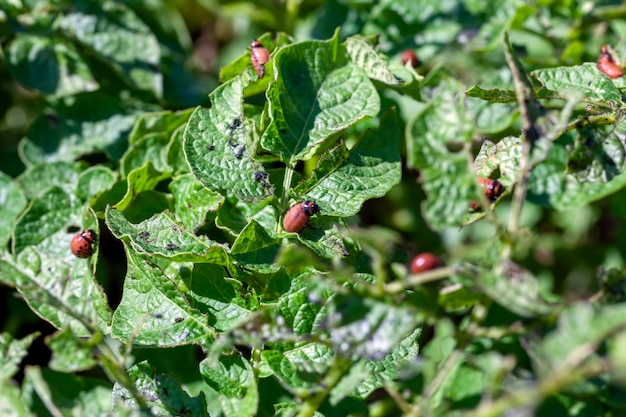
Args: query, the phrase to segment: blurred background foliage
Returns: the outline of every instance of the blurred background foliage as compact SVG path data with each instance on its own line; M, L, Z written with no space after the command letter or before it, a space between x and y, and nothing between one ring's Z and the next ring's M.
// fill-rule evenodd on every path
M357 34L378 39L377 50L398 62L404 49L414 49L420 61L419 73L425 76L420 101L389 90L384 91L384 107L399 106L403 126L408 125L443 79L456 79L467 89L474 85L489 88L510 83L511 76L503 55L502 32L509 27L511 41L527 71L539 68L595 62L603 44L611 44L625 57L626 7L621 1L549 0L526 1L448 0L423 1L401 0L290 0L232 1L199 0L145 1L127 0L112 3L129 7L157 36L162 55L157 65L162 78L162 93L145 92L112 77L97 79L107 94L130 103L141 103L142 108L178 110L208 104L207 96L218 84L219 69L246 52L251 40L267 32L285 32L297 40L330 38L338 26L342 39ZM515 260L541 278L544 289L571 299L590 297L598 288L598 268L623 267L626 256L626 234L623 229L626 216L626 193L622 190L594 204L559 213L527 202L522 215L523 226L533 230L515 255ZM461 229L449 229L437 234L429 228L420 212L424 194L419 185L419 172L405 168L402 181L383 198L366 202L358 219L362 224L390 229L388 233L373 234L372 239L392 240L387 259L405 263L416 252L427 251L441 255L446 261L486 257L485 238L495 234L495 228L484 220ZM50 106L62 99L30 88L19 81L20 76L7 65L7 51L26 33L45 33L51 29L45 17L54 11L84 2L67 0L24 0L20 2L0 1L0 42L3 54L0 58L0 170L14 178L25 170L25 164L20 155L20 143L38 117L45 114ZM23 320L43 325L4 287L2 330L20 336L31 331ZM485 131L475 139L476 149L484 138L495 140L520 131L517 117L502 113L503 129L496 132ZM11 15L16 3L39 19L34 22L23 22ZM505 219L510 206L506 200L497 207L497 216ZM478 108L478 119L482 116L479 100L468 100L468 106ZM100 161L95 154L88 162ZM38 74L28 74L34 80Z

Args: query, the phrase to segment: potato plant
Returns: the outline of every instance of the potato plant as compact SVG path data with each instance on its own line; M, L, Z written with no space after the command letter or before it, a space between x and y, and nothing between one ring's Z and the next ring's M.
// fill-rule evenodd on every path
M626 17L624 7L581 2L457 1L266 2L252 10L242 2L0 1L3 93L0 177L0 281L3 285L1 409L8 415L301 416L618 416L624 414L626 323L623 228L626 176L626 131L621 60ZM201 73L198 62L200 38L221 51L212 58L214 73ZM208 39L189 35L199 20L213 22ZM415 263L419 252L427 253L430 267Z

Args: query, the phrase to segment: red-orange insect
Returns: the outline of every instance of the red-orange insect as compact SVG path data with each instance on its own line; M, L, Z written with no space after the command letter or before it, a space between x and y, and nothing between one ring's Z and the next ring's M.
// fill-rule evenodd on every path
M417 68L420 64L419 60L416 55L414 51L410 49L406 49L402 54L401 58L403 63L401 64L406 65L407 62L411 62L410 63L413 68Z
M286 213L283 220L283 228L288 232L299 233L306 225L310 217L320 211L320 207L313 201L308 200L296 204L289 209Z
M483 188L483 192L488 201L491 203L495 202L505 191L505 187L497 180L487 178L479 177L478 182ZM475 201L470 201L470 209L475 212L481 210L481 205Z
M71 252L76 256L80 258L87 258L92 255L93 251L93 244L96 240L97 236L95 231L91 229L88 229L78 233L72 238L70 245Z
M251 44L251 50L250 54L252 63L256 73L257 73L259 79L264 77L265 73L265 65L269 60L270 53L268 49L263 46L259 41L255 39Z
M505 187L497 180L486 178L478 178L479 184L483 187L483 191L485 196L489 201L489 202L493 202L497 200L500 195L505 191Z
M598 58L597 65L598 70L610 78L615 79L620 77L624 75L623 69L621 67L618 62L616 62L614 51L612 49L609 45L603 45L600 54Z
M431 253L425 252L419 254L412 259L410 263L410 268L412 273L416 274L424 272L438 268L444 266L444 262L438 257Z

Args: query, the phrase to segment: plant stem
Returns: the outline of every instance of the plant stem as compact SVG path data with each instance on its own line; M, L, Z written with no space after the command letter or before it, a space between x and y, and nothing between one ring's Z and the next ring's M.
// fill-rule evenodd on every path
M388 294L395 294L400 293L407 289L422 285L426 283L436 281L448 277L456 272L456 268L452 267L444 267L414 275L410 275L403 281L396 281L386 284L385 291Z
M323 390L317 392L313 395L306 399L296 417L312 417L326 398L330 392L343 377L345 373L349 368L352 363L349 359L336 354L333 364L324 378L321 383Z
M503 415L504 412L513 408L529 404L537 403L543 399L558 392L564 388L579 381L598 375L606 371L606 365L603 360L597 359L584 364L579 369L567 367L561 368L560 370L533 387L512 392L492 402L480 406L474 411L465 415L468 417L494 417Z

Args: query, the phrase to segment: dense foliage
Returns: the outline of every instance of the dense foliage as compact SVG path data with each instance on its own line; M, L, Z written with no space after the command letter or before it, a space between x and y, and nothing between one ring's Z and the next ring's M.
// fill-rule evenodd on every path
M178 1L0 0L0 74L0 278L3 300L0 407L4 415L307 416L619 416L626 413L626 327L625 277L626 130L620 55L625 58L626 7L619 2L549 1L295 1L258 2ZM268 49L269 61L262 55L250 55L252 38Z

